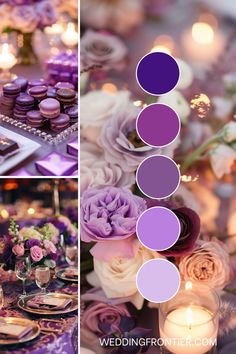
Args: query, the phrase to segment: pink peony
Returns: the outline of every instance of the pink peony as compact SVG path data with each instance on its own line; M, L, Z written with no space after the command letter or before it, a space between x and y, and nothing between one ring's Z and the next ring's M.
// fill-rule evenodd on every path
M37 246L33 246L32 248L31 246L30 253L31 257L34 262L39 262L43 257L43 251L41 247Z
M48 253L56 253L57 250L55 246L52 242L48 240L44 240L44 246Z
M12 252L17 256L23 256L24 254L25 249L24 248L24 244L19 244L15 245L12 249Z

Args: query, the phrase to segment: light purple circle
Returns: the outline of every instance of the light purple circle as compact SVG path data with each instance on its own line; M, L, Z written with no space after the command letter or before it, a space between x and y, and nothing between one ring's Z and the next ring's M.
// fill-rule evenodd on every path
M147 144L151 146L158 147L162 147L168 145L174 141L178 135L180 131L180 120L176 112L172 108L167 105L158 103L154 103L144 108L140 113L137 119L137 132L140 138Z
M137 222L136 228L136 232L139 239L142 244L146 247L152 250L157 251L163 251L168 249L174 245L178 239L180 235L181 228L179 220L177 216L171 210L164 207L157 206L148 209L142 213Z
M150 302L159 303L165 302L169 300L174 297L177 293L179 289L180 285L180 276L179 272L177 268L174 264L169 261L165 259L154 259L144 263L140 268L137 274L136 278L136 282L137 288L141 295Z
M139 188L144 194L151 198L156 199L162 199L171 196L177 189L180 183L180 172L178 167L174 161L168 157L163 155L154 155L149 157L142 161L137 170L136 177L136 181Z

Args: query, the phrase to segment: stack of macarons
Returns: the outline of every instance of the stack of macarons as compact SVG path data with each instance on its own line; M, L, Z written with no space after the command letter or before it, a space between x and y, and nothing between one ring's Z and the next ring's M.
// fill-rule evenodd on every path
M22 122L26 122L33 127L37 128L42 127L49 121L51 130L59 132L65 129L78 120L78 105L76 104L77 94L75 90L74 85L69 82L59 82L54 86L48 86L47 82L42 79L29 81L23 77L19 77L12 82L3 86L3 93L0 99L0 113L11 117Z

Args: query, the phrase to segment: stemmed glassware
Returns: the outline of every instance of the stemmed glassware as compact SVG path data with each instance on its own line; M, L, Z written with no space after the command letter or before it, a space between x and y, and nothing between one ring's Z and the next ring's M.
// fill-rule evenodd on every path
M38 287L40 288L42 293L45 294L46 294L46 289L48 286L50 282L50 271L49 267L45 266L38 266L35 271L35 280Z
M25 285L26 279L30 276L31 272L31 263L29 255L28 257L20 257L16 259L15 270L16 275L18 279L22 280L23 290L23 292L21 296L22 297L26 296L26 292Z
M71 266L75 266L77 262L78 256L78 250L77 246L68 246L67 244L65 251L66 259L67 263Z

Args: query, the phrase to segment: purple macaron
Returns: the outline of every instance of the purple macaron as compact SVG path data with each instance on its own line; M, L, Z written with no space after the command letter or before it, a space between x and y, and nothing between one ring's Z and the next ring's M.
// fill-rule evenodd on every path
M73 106L67 108L66 107L65 112L68 116L69 114L70 120L71 123L76 123L78 120L78 105L73 105Z
M57 94L57 90L53 87L49 87L47 91L47 97L50 98L56 98Z
M35 102L33 97L26 93L21 93L16 99L16 104L15 108L17 108L23 111L27 111L31 110L34 106L34 102Z
M64 88L69 89L67 88L72 89L74 90L75 88L73 84L69 82L58 82L55 86L55 87L57 90L60 89L66 89Z
M68 127L69 127L70 117L66 114L61 113L57 118L53 119L50 120L50 125L52 130L56 132L62 131Z
M39 110L32 110L28 112L27 113L26 117L27 119L27 123L33 127L38 128L38 127L42 127L44 124L45 120L42 116Z
M40 111L42 116L46 118L51 119L58 117L60 113L60 104L56 99L52 98L49 98L42 100L39 105Z
M21 92L25 92L28 86L28 80L24 77L17 77L14 81L13 79L13 83L19 86L20 86L21 90Z
M15 98L19 95L21 91L21 87L20 86L13 83L8 83L3 86L3 95L6 97Z
M29 95L30 95L36 99L37 100L41 100L47 97L47 90L48 90L47 86L33 86L35 87L31 87L28 91Z
M29 88L37 86L47 86L47 84L45 80L43 79L39 79L37 80L33 80L28 83Z

